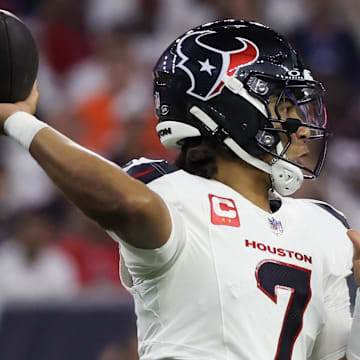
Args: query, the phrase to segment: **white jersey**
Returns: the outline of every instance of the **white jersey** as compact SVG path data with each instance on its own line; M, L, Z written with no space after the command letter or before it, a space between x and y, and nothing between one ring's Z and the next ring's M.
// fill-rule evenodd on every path
M138 178L145 177L150 188L161 196L168 206L172 221L172 233L167 243L158 249L151 250L137 249L120 240L115 234L110 234L120 242L121 255L124 261L121 265L121 279L134 298L138 324L139 351L141 360L179 359L206 360L271 360L275 359L286 360L338 360L345 355L347 336L351 324L348 289L345 278L352 272L352 246L338 212L335 217L327 211L328 205L307 200L280 198L278 210L270 214L259 208L231 188L217 181L191 175L181 170L168 172L161 162L149 163L137 160L128 167L135 170Z

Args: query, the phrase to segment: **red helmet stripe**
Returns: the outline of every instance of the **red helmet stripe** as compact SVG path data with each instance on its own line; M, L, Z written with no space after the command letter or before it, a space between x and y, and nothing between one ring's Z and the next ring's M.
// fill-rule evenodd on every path
M254 45L248 41L244 40L242 41L246 42L247 47L244 51L230 54L230 62L229 67L227 73L227 75L232 76L237 69L241 66L248 64L252 62L257 58L258 54L258 52Z

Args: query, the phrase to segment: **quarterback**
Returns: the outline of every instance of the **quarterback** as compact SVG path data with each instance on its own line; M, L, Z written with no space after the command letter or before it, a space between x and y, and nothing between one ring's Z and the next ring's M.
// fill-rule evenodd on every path
M325 160L328 137L326 108L323 101L325 88L311 74L287 40L267 27L257 23L228 20L206 24L190 30L172 43L160 58L154 69L154 99L158 120L157 131L164 146L181 148L176 164L142 158L131 162L123 169L76 144L33 116L39 95L35 86L27 100L14 104L0 104L0 122L2 131L25 147L70 200L92 219L96 221L120 244L120 273L122 281L134 298L138 329L140 360L274 360L323 360L360 360L360 304L359 295L352 318L349 309L349 296L346 279L353 269L360 286L360 234L354 230L347 231L348 225L343 215L328 204L313 200L301 200L287 197L300 188L304 179L313 179L319 175Z

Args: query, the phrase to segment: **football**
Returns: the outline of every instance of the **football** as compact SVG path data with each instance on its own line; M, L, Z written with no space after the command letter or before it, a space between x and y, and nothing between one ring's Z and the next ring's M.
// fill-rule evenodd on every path
M29 29L26 26L17 16L7 11L0 9L0 46L2 50L0 57L0 102L10 102L12 103L23 100L29 95L37 75L39 59L36 44Z

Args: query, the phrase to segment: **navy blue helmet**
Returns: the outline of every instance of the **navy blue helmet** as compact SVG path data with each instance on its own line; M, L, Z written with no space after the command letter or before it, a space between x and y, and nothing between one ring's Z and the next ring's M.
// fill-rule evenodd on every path
M325 89L321 83L313 79L310 70L305 68L301 58L286 39L266 26L252 22L232 20L224 20L203 25L190 30L175 40L160 57L154 69L154 94L156 113L159 120L157 130L164 147L181 147L185 139L199 136L210 137L225 146L243 160L271 175L275 189L285 195L291 194L301 186L303 178L313 178L319 175L324 163L328 137L326 108L323 101ZM286 154L291 144L291 135L297 131L301 127L307 128L307 141L316 140L318 153L316 160L311 164L288 159ZM296 110L296 116L284 114L284 103ZM270 154L272 159L271 164L263 160L265 154Z

